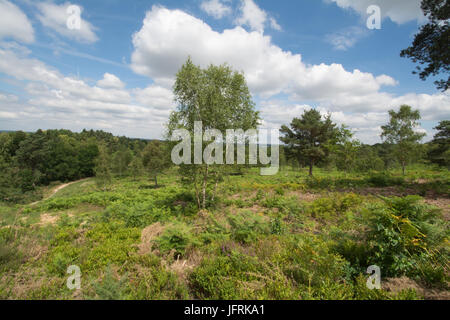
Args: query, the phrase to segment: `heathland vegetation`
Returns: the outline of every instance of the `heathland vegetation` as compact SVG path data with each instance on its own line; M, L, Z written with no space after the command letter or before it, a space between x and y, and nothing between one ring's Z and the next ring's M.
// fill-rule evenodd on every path
M0 133L0 299L369 299L427 299L448 298L448 245L450 138L450 121L441 121L433 142L421 143L423 136L417 129L421 114L408 105L390 112L390 121L382 129L383 144L367 145L355 139L350 127L336 125L330 118L313 109L300 114L281 129L280 168L276 175L262 176L259 172L264 163L227 165L210 164L174 165L171 160L171 151L175 142L142 140L119 137L100 131L71 132L66 130ZM168 121L168 134L182 128L193 134L196 121L202 121L204 128L221 130L256 128L260 120L243 75L226 66L211 66L203 70L188 60L178 74L174 90L178 107ZM370 290L367 286L367 268L373 265L381 267L382 289ZM81 288L73 291L66 286L67 267L77 265L81 271ZM69 181L76 182L54 192L55 188Z

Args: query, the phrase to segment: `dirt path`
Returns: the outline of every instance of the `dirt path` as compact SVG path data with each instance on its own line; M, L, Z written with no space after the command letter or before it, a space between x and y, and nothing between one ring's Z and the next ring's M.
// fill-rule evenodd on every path
M63 184L55 188L51 191L51 194L47 197L41 200L31 203L30 206L33 206L38 204L43 201L47 200L53 197L56 193L69 186L76 183L88 180L91 178L87 178L83 179L75 181L68 183Z

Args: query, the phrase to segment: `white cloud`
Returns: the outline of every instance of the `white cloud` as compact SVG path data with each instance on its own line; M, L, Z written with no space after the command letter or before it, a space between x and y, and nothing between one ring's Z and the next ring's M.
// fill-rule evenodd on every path
M273 29L277 31L281 31L282 27L278 23L275 18L270 16L266 11L262 9L252 0L240 0L241 4L239 8L240 13L239 16L235 19L234 23L239 26L248 26L251 31L256 31L260 33L264 33L264 30L267 23Z
M259 8L253 0L240 0L242 1L240 9L242 14L236 19L235 23L241 26L245 25L249 26L252 30L257 31L263 33L265 24L267 20L267 13L263 10Z
M399 25L413 20L420 22L426 21L420 6L422 0L324 0L327 2L334 2L340 7L346 9L351 9L357 12L363 17L367 17L367 8L372 5L376 5L380 7L382 16L384 18L388 18Z
M271 28L277 31L281 31L282 29L282 28L278 23L275 18L271 17L269 20L270 22Z
M109 73L105 73L103 79L102 79L97 82L97 86L101 87L102 88L112 88L121 89L125 87L125 85L118 77L114 75Z
M0 102L14 102L18 101L18 97L16 95L0 93Z
M232 13L232 10L230 6L226 5L219 0L204 0L201 4L200 8L208 14L208 15L212 16L217 19L220 19Z
M30 43L34 41L34 31L32 26L26 15L21 11L21 9L14 4L8 1L4 0L0 0L0 10L1 14L0 25L0 39L5 38L12 38L19 41L26 43Z
M369 34L368 30L360 27L355 26L353 27L347 28L334 33L330 34L326 36L326 40L332 45L335 50L340 50L345 51L354 46L356 42L365 37Z
M79 42L92 43L96 42L98 38L94 31L96 30L89 22L80 17L81 19L80 29L68 29L67 22L70 16L67 12L68 7L73 5L69 2L59 5L48 2L41 2L36 5L40 12L37 16L42 25L51 29L61 35L68 38ZM80 10L82 11L82 9L79 5Z
M346 113L341 111L331 112L327 109L320 106L316 108L323 116L330 113L333 121L340 125L344 124L348 125L355 134L355 138L359 139L364 142L373 144L374 143L380 142L381 125L385 124L388 120L388 116L386 112L380 113L373 112L367 113ZM300 118L304 111L310 110L312 108L310 105L288 104L284 101L271 100L262 102L261 111L261 115L264 120L263 127L278 129L283 125L289 125L294 117Z
M154 85L148 87L144 89L135 89L134 93L136 100L140 105L147 106L151 106L159 110L167 110L174 105L174 97L172 91L166 88L160 86Z
M315 106L322 112L330 111L335 121L348 124L357 130L357 137L366 142L377 142L381 125L387 121L387 111L406 103L421 111L425 120L436 121L450 117L450 97L448 93L424 94L413 93L399 96L382 91L383 86L395 86L398 81L387 75L376 75L358 70L349 71L339 64L308 65L303 62L301 55L286 51L273 44L271 38L259 32L249 32L239 26L218 33L202 21L180 10L169 10L155 5L146 15L141 29L133 35L134 50L131 61L131 67L135 72L150 77L155 83L145 88L126 89L124 84L117 76L107 73L93 86L81 80L64 75L40 61L28 57L30 52L21 46L8 43L0 43L0 72L21 82L29 98L24 104L13 96L0 93L1 108L0 119L2 126L21 121L28 130L34 130L37 126L50 128L56 126L77 130L84 128L102 128L117 134L125 134L133 137L160 138L170 112L174 108L173 95L170 88L176 73L189 54L195 63L205 67L211 63L216 64L228 63L235 69L243 71L256 100L262 100L260 107L265 127L276 127L282 124L287 124L311 105ZM272 97L279 94L285 95L289 98L278 102Z
M300 55L285 51L271 43L271 37L255 32L248 32L241 27L225 30L221 33L215 31L202 21L180 10L169 10L165 8L155 6L147 14L142 27L133 37L133 42L135 49L132 55L131 66L136 73L148 76L156 81L169 83L188 56L192 56L194 63L206 66L211 63L218 64L228 63L236 69L244 71L249 85L253 93L267 96L283 93L291 93L303 98L317 98L343 91L355 94L363 94L376 91L383 85L391 85L396 82L388 76L384 76L381 81L370 74L355 70L351 72L347 71L339 64L308 66L303 63Z
M57 70L48 66L41 61L22 56L10 49L0 49L0 72L21 81L29 98L25 103L19 103L17 97L1 93L0 98L1 104L0 121L4 127L14 123L19 123L28 130L34 130L40 128L66 128L74 130L80 130L84 128L101 128L117 134L125 134L131 137L160 138L169 115L174 106L170 93L167 89L153 86L143 89L136 89L129 91L119 88L118 84L122 82L116 77L105 76L99 82L107 79L110 85L114 82L115 86L104 87L92 86L81 80L63 75Z
M358 70L348 71L340 64L305 65L300 55L285 51L273 44L270 37L257 32L248 32L240 27L217 32L202 21L180 10L170 10L155 6L147 14L142 28L133 37L134 49L131 66L136 73L148 76L162 86L173 83L174 76L186 59L190 55L195 63L205 67L211 63L216 64L228 63L235 69L244 71L250 88L253 94L260 98L266 99L278 94L286 94L291 102L300 105L307 101L332 112L342 111L346 114L368 114L370 118L375 114L387 114L388 109L396 108L403 103L407 103L423 112L425 119L439 120L443 116L450 117L450 99L448 94L422 95L412 94L399 97L381 90L385 86L396 86L398 81L387 75L376 75ZM276 115L272 114L265 119L275 119Z

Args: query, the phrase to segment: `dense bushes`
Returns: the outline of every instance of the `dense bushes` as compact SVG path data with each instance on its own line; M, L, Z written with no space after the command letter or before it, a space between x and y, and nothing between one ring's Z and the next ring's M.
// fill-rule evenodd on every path
M448 280L445 275L448 258L448 249L445 244L448 237L448 224L442 219L438 210L420 202L421 197L410 196L403 198L385 198L383 202L368 205L366 210L358 219L358 223L354 225L354 230L351 234L339 230L331 234L331 238L334 239L333 251L344 257L350 264L349 272L354 276L364 272L369 265L376 265L380 267L384 277L396 277L407 276L418 279L430 285L445 285Z
M440 219L437 211L429 206L419 203L420 197L409 196L404 198L399 198L385 199L384 205L373 206L369 208L367 242L370 248L371 257L370 262L379 265L387 276L398 276L420 272L417 268L419 268L418 261L425 257L431 262L433 256L444 254L445 252L438 253L434 249L439 249L448 234L448 229L444 222ZM438 265L437 268L444 267Z

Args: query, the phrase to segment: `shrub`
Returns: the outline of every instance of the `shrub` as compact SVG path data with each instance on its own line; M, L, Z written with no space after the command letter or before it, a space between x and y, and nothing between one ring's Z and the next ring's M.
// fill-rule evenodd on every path
M324 198L320 198L311 203L308 210L312 217L327 220L333 217L342 215L347 212L347 211L360 205L362 201L360 197L352 193L343 196L335 194L330 197Z
M259 240L250 246L234 246L232 250L225 250L221 247L219 256L206 258L199 267L194 270L190 277L190 282L197 298L202 299L313 299L324 297L331 299L338 296L331 293L338 287L342 290L341 298L351 296L351 287L346 288L343 282L347 262L343 259L329 251L328 244L310 234L304 237L288 239L268 236L268 238Z
M405 182L403 178L401 177L393 177L386 173L383 173L379 174L374 174L370 176L367 180L367 182L371 185L375 187L399 186L403 185Z
M164 253L174 252L174 257L177 258L184 255L188 247L194 246L198 244L198 241L193 234L193 229L184 223L180 222L173 222L166 227L162 235L156 240L156 244L159 250Z
M93 285L95 292L95 298L101 300L123 300L125 297L125 292L127 289L127 277L126 275L119 278L116 277L111 266L108 267L103 278L100 282Z
M129 259L130 255L137 250L136 245L140 242L141 233L139 229L135 228L128 228L121 222L112 222L108 223L101 223L96 225L86 233L86 242L83 246L83 248L89 247L80 267L84 270L89 271L105 267L111 264L118 265L122 265Z
M246 211L239 214L231 215L228 217L228 221L231 227L232 238L237 241L243 243L250 243L256 240L259 235L266 235L270 233L270 227L268 222L266 222L262 216L255 214L250 211Z
M136 262L140 267L133 271L128 278L130 279L129 292L130 298L140 300L184 300L189 298L189 294L186 286L177 275L169 271L161 264L161 260L157 256L149 254L151 255L141 256Z
M368 231L366 236L372 255L370 263L379 265L387 276L399 276L409 273L417 267L417 259L425 257L429 260L433 255L430 249L439 243L444 240L446 232L441 220L438 218L436 210L428 206L418 203L422 198L415 196L410 196L403 198L384 198L384 205L376 205L369 207L368 226Z

